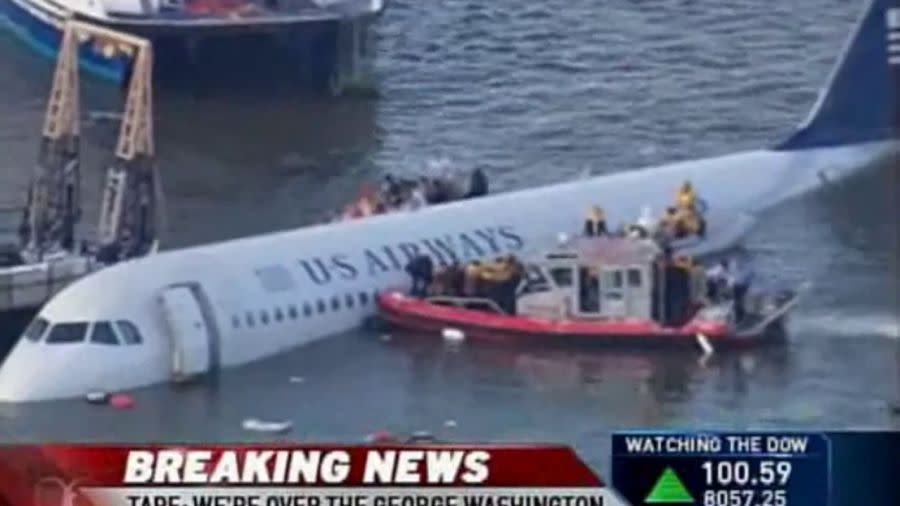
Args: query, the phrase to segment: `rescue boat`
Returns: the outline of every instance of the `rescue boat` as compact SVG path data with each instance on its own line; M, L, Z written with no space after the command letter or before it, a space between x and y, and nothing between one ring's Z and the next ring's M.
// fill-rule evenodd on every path
M559 246L534 257L526 263L509 260L513 274L490 286L463 290L478 296L465 296L441 294L416 297L396 289L384 290L377 299L380 316L394 327L419 333L441 334L447 339L469 339L509 343L636 345L699 345L706 354L719 347L744 347L782 341L786 334L785 325L787 314L799 300L800 290L760 291L736 297L716 281L707 278L703 264L686 255L670 256L656 240L630 237L604 236L563 241Z

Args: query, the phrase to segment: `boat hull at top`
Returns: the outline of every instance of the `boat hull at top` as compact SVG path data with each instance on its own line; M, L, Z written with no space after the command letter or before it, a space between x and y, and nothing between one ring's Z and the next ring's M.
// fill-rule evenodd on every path
M374 47L369 27L384 9L384 3L375 0L372 12L357 12L347 15L318 11L307 15L262 16L242 18L224 14L220 17L176 18L143 18L135 16L96 16L74 10L74 17L83 21L147 38L154 46L154 74L158 81L167 84L213 84L236 83L259 84L269 87L283 83L307 85L316 89L337 93L350 86L368 79ZM62 39L63 24L66 13L65 0L0 0L0 24L5 24L12 33L40 55L55 59ZM126 57L101 45L82 45L79 57L81 68L95 76L122 84L130 72Z

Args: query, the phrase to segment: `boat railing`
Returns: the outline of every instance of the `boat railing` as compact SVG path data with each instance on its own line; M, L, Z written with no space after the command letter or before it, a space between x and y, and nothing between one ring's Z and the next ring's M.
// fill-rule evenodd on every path
M504 315L508 314L492 299L476 297L460 297L439 295L441 296L430 296L426 298L426 301L432 304L448 306L453 306L468 309L487 309L498 314Z

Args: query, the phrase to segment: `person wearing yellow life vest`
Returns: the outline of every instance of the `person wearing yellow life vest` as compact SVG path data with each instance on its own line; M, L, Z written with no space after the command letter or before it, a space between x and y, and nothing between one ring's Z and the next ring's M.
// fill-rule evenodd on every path
M676 195L676 206L680 209L695 211L696 195L693 189L692 185L689 181L685 181L679 189Z
M476 260L465 266L464 270L463 295L471 297L477 296L479 292L481 273L482 271L480 262Z
M697 209L697 197L692 185L689 181L685 181L679 189L676 195L677 221L676 236L682 237L691 234L695 234L702 237L705 232L705 224Z
M592 206L589 211L584 223L584 235L588 237L597 237L607 235L608 231L605 216L602 208L596 206Z

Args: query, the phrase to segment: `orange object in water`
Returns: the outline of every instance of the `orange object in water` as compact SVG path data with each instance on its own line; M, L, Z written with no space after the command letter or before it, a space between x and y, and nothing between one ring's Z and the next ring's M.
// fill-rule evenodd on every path
M131 409L134 405L134 400L130 395L122 393L118 393L111 396L109 400L109 405L117 409Z

